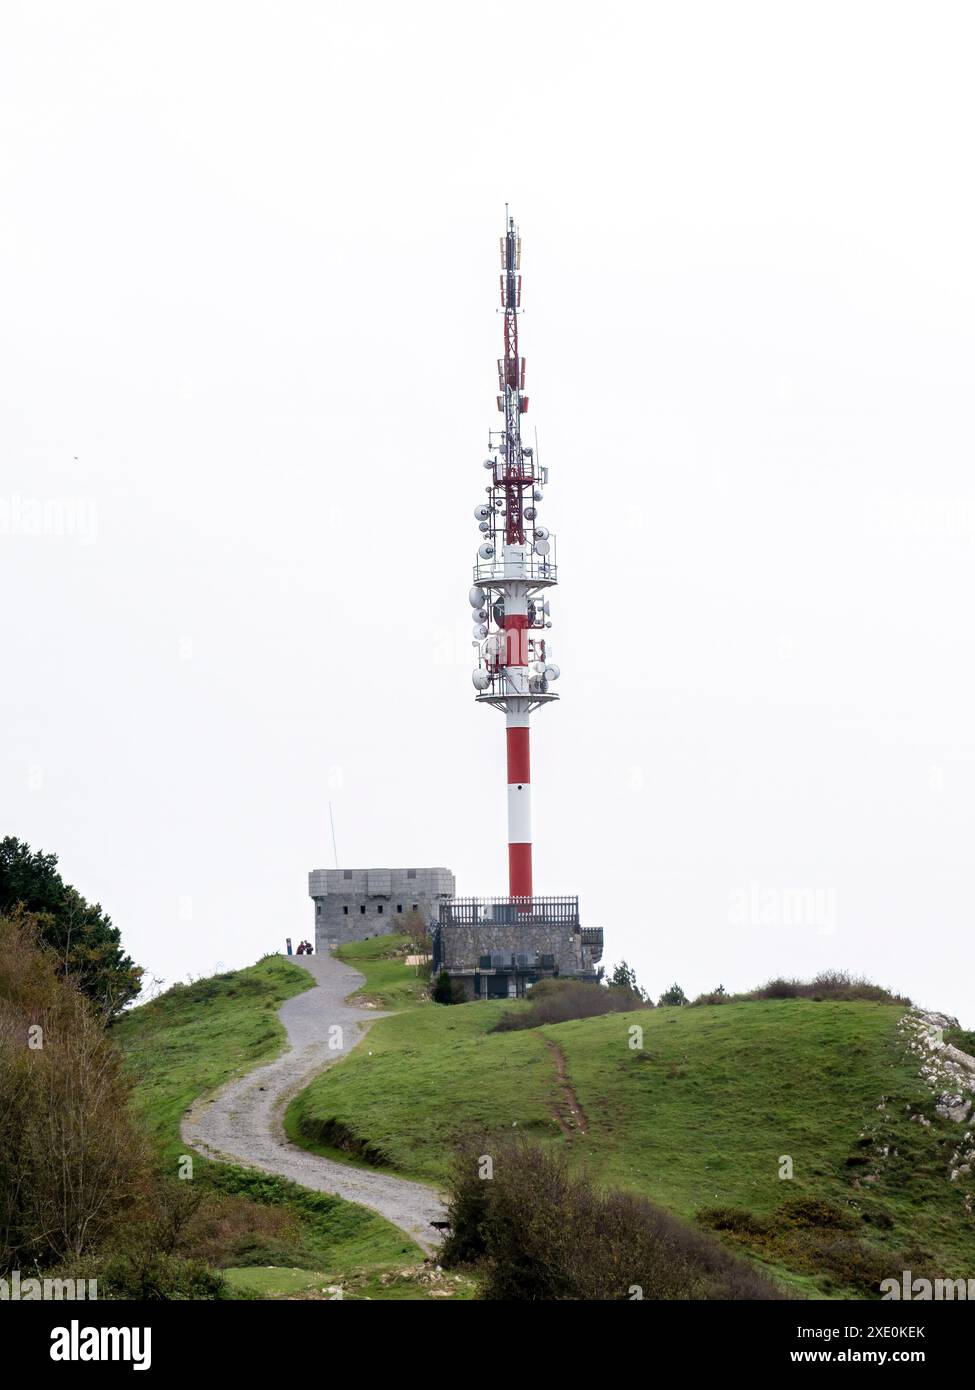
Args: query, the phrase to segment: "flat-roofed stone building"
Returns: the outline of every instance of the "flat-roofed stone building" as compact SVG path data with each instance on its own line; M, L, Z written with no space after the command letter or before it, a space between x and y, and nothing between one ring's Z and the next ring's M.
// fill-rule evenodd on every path
M454 874L442 866L409 868L321 869L309 873L309 893L314 902L316 951L323 951L349 941L361 940L395 930L395 919L416 911L429 926L440 920L440 904L453 898L455 891Z
M596 981L603 948L603 928L581 926L577 897L534 897L530 898L450 899L442 903L434 939L433 971L445 970L463 989L468 999L525 997L537 980L555 977Z

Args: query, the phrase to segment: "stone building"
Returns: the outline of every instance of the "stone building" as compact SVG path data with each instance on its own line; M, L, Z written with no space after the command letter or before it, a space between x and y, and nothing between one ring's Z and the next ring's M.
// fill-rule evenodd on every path
M535 981L549 977L595 980L603 948L603 928L580 926L577 897L534 897L522 899L451 899L441 902L434 938L434 972L444 970L462 986L469 999L525 996Z
M438 921L441 904L454 896L455 880L452 871L441 867L415 868L321 869L309 873L309 893L315 904L315 944L318 952L340 944L395 931L395 918L416 912L431 926Z

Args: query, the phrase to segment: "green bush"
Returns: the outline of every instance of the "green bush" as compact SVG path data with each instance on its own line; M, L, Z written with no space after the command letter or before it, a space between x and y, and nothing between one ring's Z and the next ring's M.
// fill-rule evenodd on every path
M534 1028L543 1025L651 1007L640 994L630 989L613 986L607 987L579 980L553 979L542 980L535 984L530 995L530 1008L514 1013L504 1013L491 1031L502 1032Z
M450 1178L449 1233L440 1256L443 1264L475 1263L483 1276L482 1297L493 1300L625 1301L638 1296L647 1299L775 1299L783 1296L777 1288L715 1241L660 1210L644 1198L621 1192L599 1193L587 1177L570 1174L564 1159L521 1137L501 1142L489 1139L469 1143L459 1152ZM491 1177L481 1177L485 1155L492 1159Z
M774 977L756 989L744 993L729 995L721 988L708 994L702 994L693 1000L693 1005L698 1006L729 1002L750 1002L762 1000L805 999L815 1000L864 1001L910 1005L910 998L895 993L863 977L855 976L840 970L825 970L809 981ZM661 1002L682 1002L662 996Z
M858 1223L857 1217L851 1212L843 1209L823 1199L810 1196L798 1196L787 1200L778 1207L775 1214L777 1220L780 1225L789 1225L802 1228L845 1230L853 1229Z
M763 1259L784 1264L819 1277L820 1285L829 1290L844 1288L865 1296L878 1296L880 1281L903 1267L929 1278L929 1259L924 1252L899 1250L872 1244L855 1233L862 1223L886 1230L894 1223L884 1209L873 1205L859 1213L811 1196L797 1196L784 1201L772 1214L760 1218L745 1210L733 1208L705 1208L696 1215L700 1223L724 1234Z
M453 981L445 969L440 971L431 991L431 997L433 1001L440 1004L449 1005L467 1002L467 998L463 988L459 981Z
M730 1207L703 1208L698 1214L698 1220L704 1225L713 1230L731 1232L737 1234L763 1234L768 1228L768 1222L746 1209Z
M158 1253L148 1254L124 1254L108 1259L97 1272L99 1297L104 1298L134 1300L214 1300L234 1297L232 1291L224 1278L199 1260Z

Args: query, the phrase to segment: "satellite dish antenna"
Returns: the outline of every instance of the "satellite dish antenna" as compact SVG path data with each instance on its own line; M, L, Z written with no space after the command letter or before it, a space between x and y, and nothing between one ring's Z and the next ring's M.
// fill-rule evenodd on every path
M482 623L475 626L473 630L473 634L475 638L480 640L486 638L488 634L488 627Z
M535 553L543 557L547 556L551 549L549 541L544 539L540 539L535 543L534 548Z
M484 521L490 516L490 508L483 503L475 508L474 513L475 520Z
M487 689L491 683L491 678L488 673L480 669L476 669L472 674L472 682L476 689L483 691Z
M493 470L495 466L495 461L491 458L486 458L483 462L483 468Z
M480 586L473 586L469 592L469 601L472 608L481 608L484 604L486 596L485 592Z
M533 506L525 507L524 514L525 518L530 521L534 521L537 515L537 509Z
M489 542L485 542L479 547L478 552L479 556L485 560L489 560L493 558L495 554L495 546Z
M535 529L535 536L537 540L548 540L550 533L547 527L540 526Z

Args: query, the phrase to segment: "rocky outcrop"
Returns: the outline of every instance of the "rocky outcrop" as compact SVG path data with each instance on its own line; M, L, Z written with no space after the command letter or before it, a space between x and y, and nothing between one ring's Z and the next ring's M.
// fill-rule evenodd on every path
M943 1040L945 1030L957 1026L957 1020L939 1013L913 1008L899 1021L898 1028L904 1045L919 1061L919 1074L934 1095L936 1115L958 1124L970 1122L975 1094L975 1058ZM970 1175L975 1164L975 1132L969 1127L961 1137L950 1159L949 1176L952 1182ZM932 1122L919 1112L909 1117L925 1127ZM966 1210L971 1214L973 1210L972 1194L967 1192L964 1199Z

